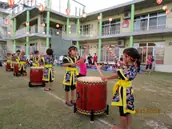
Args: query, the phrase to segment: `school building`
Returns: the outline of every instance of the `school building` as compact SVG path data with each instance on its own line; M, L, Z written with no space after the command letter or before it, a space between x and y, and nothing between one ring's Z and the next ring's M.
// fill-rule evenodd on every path
M133 46L139 50L142 58L142 65L146 64L147 55L153 55L155 59L155 71L172 72L172 57L171 59L172 51L172 13L167 13L161 8L165 5L167 5L168 10L172 11L172 0L163 0L163 3L160 5L156 3L156 0L134 0L130 2L118 5L91 13L85 13L85 5L74 0L46 0L45 3L40 3L44 6L44 10L38 1L26 1L12 9L12 13L9 17L8 35L7 38L8 50L14 52L18 49L22 49L25 50L27 56L36 49L44 52L46 48L51 47L57 56L58 56L66 51L68 46L75 44L79 49L80 54L83 54L85 44L89 44L89 52L92 56L97 52L99 62L106 62L113 63L114 60L106 49L106 45L110 45L110 46L118 57L120 57L124 48Z
M7 3L3 2L0 1L0 61L5 59L5 58L7 51L7 41L5 37L7 36L7 26L8 22L6 18L9 14L9 12L7 11L9 8Z

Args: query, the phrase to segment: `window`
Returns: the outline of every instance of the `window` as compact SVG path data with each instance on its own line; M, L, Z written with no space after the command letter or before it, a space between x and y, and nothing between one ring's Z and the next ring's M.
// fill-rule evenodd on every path
M77 7L75 7L75 16L79 16L77 14Z
M134 22L134 30L137 31L135 32L140 31L140 19L138 20L137 18Z
M114 20L111 22L107 21L103 21L102 26L102 34L104 35L108 35L120 33L120 20Z
M154 18L150 18L149 24L149 28L152 29L156 29L157 27L157 17L152 17Z
M141 31L143 31L147 30L148 19L141 19L140 27Z
M153 13L145 15L140 16L136 16L134 22L134 30L135 32L142 31L157 29L164 29L166 26L166 14L163 12L157 12L159 13L155 12L157 13Z
M158 17L157 22L158 26L157 24L158 28L160 28L162 29L166 27L166 16L160 16L162 17Z
M156 43L155 52L155 58L156 56L155 60L156 64L164 64L164 51L165 51L163 43Z
M81 35L86 35L84 36L91 35L91 32L93 28L93 24L88 24L86 25L81 25L80 28Z

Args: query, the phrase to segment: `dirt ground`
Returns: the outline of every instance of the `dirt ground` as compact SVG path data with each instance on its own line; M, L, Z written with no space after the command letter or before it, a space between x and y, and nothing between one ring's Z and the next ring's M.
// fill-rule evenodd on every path
M26 77L14 77L11 72L5 72L3 68L0 68L0 129L109 129L113 125L119 125L119 113L117 107L110 107L110 113L108 116L104 115L96 117L96 120L92 125L89 120L89 117L82 115L73 113L73 108L67 107L64 103L64 88L62 82L64 72L64 68L55 68L55 80L53 84L53 90L50 92L44 92L43 88L29 88L28 85L29 79L29 75ZM134 82L135 94L135 104L136 108L139 112L132 117L132 129L172 129L172 74L164 73L154 73L150 76L145 74L138 75ZM111 101L112 95L112 88L116 80L108 82L108 102L109 106ZM88 74L90 76L98 76L98 73L95 71L89 71ZM108 75L112 74L109 72L105 72L102 74ZM147 109L150 111L145 111L144 109ZM143 111L144 110L144 113L140 113Z

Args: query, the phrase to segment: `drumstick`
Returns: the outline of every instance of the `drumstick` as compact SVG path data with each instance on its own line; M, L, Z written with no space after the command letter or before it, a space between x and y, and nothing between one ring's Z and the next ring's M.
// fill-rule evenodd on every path
M101 71L96 62L95 61L95 65L101 77L103 77L103 75Z

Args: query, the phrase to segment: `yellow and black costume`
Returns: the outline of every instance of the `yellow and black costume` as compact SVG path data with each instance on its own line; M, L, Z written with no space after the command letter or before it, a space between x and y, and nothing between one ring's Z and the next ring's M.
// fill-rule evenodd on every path
M19 62L19 70L21 74L26 73L27 61L26 55L25 57L24 55L19 57L15 60L18 62Z
M12 58L11 57L7 57L7 63L11 64L9 65L12 66Z
M33 56L32 59L33 63L33 67L40 67L41 59L41 57L39 56Z
M129 114L135 114L134 103L134 97L133 93L134 93L132 84L132 80L134 80L134 79L137 74L137 68L134 66L129 66L129 67L123 70L121 69L117 70L118 76L119 74L119 79L114 86L113 91L113 97L111 105L114 106L118 106L119 108L120 116L127 116Z
M48 56L46 55L41 58L41 59L43 63L44 67L43 76L43 80L46 82L53 82L55 78L54 77L54 72L53 65L54 61L52 56Z
M64 76L63 85L65 85L65 91L67 92L71 90L75 90L76 88L76 78L78 74L78 72L76 68L77 67L68 66L67 68L66 66L66 71ZM68 63L74 63L80 58L76 57L64 56L63 63L63 64Z

